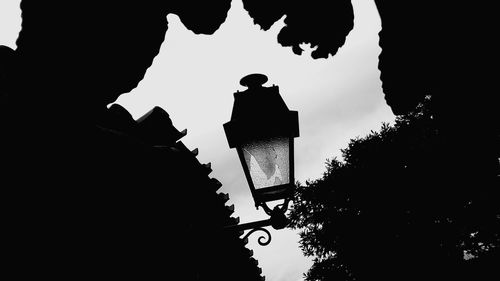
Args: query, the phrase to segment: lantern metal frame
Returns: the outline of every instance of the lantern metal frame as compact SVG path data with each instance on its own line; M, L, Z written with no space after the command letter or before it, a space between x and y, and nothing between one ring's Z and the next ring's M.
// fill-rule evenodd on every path
M248 184L257 209L261 207L270 218L265 220L228 226L224 228L229 231L241 231L250 230L242 239L247 238L256 231L262 231L267 235L267 239L263 236L259 237L258 243L263 246L268 245L271 240L271 233L263 227L270 226L276 229L283 229L289 224L285 214L287 210L295 188L294 165L294 138L299 136L298 121L298 112L289 110L279 93L278 87L274 85L270 87L261 87L268 80L264 74L250 74L241 79L240 84L248 87L247 91L234 93L235 100L231 120L224 125L224 127L230 148L236 148ZM288 174L290 183L256 189L244 156L242 146L246 141L277 136L289 138L288 159L289 169ZM265 126L255 126L260 120L262 124L273 117L281 126L277 127ZM270 201L284 200L283 203L277 205L272 209L266 204ZM255 108L263 111L262 116L256 118L252 113Z
M245 174L253 199L254 198L256 209L261 205L268 215L270 215L271 209L264 203L267 202L283 199L285 197L289 197L293 196L293 189L295 188L294 181L294 138L290 136L288 146L289 144L289 153L288 157L289 165L289 169L288 173L289 177L289 183L256 189L252 178L250 174L250 167L248 167L244 157L243 151L241 147L236 148L239 158Z

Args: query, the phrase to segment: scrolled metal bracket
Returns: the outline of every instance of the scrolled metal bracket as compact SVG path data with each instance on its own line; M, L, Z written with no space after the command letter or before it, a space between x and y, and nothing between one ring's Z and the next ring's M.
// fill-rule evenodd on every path
M285 203L277 206L272 210L266 205L262 206L268 215L270 215L270 219L236 225L227 226L223 229L230 231L240 231L251 230L241 239L246 239L252 234L258 231L264 232L268 236L259 236L258 241L259 245L264 246L270 244L271 240L271 236L270 232L263 227L271 226L275 229L281 229L285 228L288 224L288 220L285 215L288 203L288 199Z
M267 236L260 236L257 241L258 241L259 245L264 246L270 244L271 240L271 236L270 232L267 229L259 227L251 230L242 238L244 239L248 239L249 236L255 232L260 231L264 232Z

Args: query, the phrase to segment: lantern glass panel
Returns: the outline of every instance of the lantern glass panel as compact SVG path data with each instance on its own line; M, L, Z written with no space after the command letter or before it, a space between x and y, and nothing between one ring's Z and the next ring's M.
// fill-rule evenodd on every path
M254 141L243 145L242 149L246 164L255 188L258 189L273 186L281 185L290 183L290 158L289 143L290 139L286 137L276 137L267 139Z

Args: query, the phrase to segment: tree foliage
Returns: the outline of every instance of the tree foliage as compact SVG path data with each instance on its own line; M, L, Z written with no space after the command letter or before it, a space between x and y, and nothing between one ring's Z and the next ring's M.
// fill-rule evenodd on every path
M253 0L243 0L244 7L253 19L255 24L257 24L264 30L268 30L276 21L285 16L284 22L285 26L281 29L278 35L278 42L285 47L291 47L293 52L298 55L302 54L303 50L301 44L310 44L313 49L310 56L315 59L322 58L327 58L336 54L339 48L345 44L347 36L354 27L354 11L350 0L324 1L315 0L303 1L287 1L283 0L275 1Z
M379 131L373 131L365 137L352 139L346 148L342 150L343 159L328 160L322 177L298 186L290 216L292 228L300 229L300 244L305 255L314 258L314 263L306 275L306 280L426 280L430 279L463 280L479 280L494 273L493 264L499 257L500 238L499 234L500 214L498 207L498 176L498 165L495 170L484 166L490 163L468 163L465 154L463 162L457 162L446 148L451 140L444 138L435 124L430 108L430 99L426 99L415 111L397 118L394 125L383 124ZM497 173L484 174L484 170Z

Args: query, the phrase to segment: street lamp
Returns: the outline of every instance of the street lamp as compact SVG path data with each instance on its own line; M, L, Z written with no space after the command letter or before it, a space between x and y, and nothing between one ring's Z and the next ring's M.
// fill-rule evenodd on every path
M261 86L269 79L264 74L250 74L241 79L240 84L249 88L244 91L234 93L234 102L231 120L223 125L230 148L235 148L240 159L256 208L262 207L271 218L267 220L232 226L227 228L242 230L253 229L247 236L257 230L266 232L269 238L267 243L258 243L267 245L270 240L270 233L261 227L270 225L277 229L282 229L288 224L285 214L295 186L294 179L294 138L299 136L298 121L298 111L290 111L281 97L277 86L265 87ZM272 209L266 203L278 200L285 200Z

